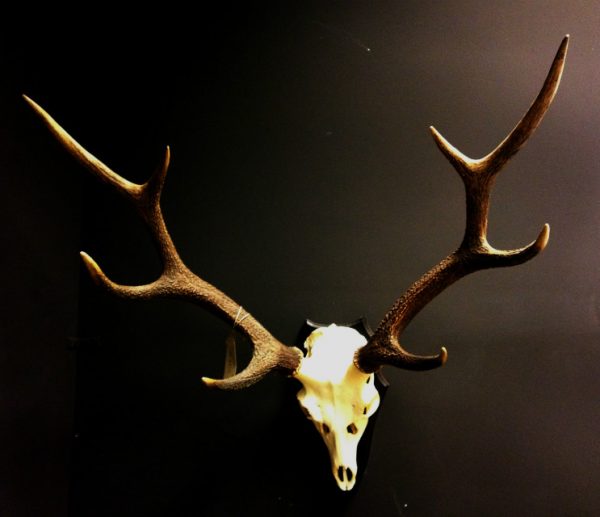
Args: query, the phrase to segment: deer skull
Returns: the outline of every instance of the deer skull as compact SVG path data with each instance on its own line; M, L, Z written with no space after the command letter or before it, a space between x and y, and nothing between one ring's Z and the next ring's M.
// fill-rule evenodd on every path
M297 395L298 400L306 415L313 423L328 448L333 475L340 489L347 491L352 489L356 481L357 467L356 457L358 444L367 426L369 417L377 410L380 400L379 394L374 384L374 375L361 372L354 364L355 352L367 343L366 338L352 328L333 325L326 327L318 328L311 333L304 343L306 354L294 376L302 383L302 388Z

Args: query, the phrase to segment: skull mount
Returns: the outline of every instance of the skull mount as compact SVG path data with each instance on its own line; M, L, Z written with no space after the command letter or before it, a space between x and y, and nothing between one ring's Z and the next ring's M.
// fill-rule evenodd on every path
M314 425L328 449L333 477L341 490L350 491L356 483L358 464L357 460L358 446L368 426L370 417L375 414L389 385L381 374L365 374L354 365L354 352L364 345L372 332L363 318L352 324L341 326L333 324L326 326L307 320L307 331L312 330L304 342L306 354L294 376L302 385L297 397L304 414ZM368 431L359 455L362 467L367 461L374 421Z
M403 348L401 341L402 333L419 312L448 287L467 275L483 269L515 266L530 260L543 251L548 242L550 229L546 224L535 240L524 247L506 250L494 248L488 241L488 219L491 189L499 172L527 141L541 122L557 92L563 71L568 47L568 34L562 41L538 96L520 121L495 149L479 159L469 158L451 144L434 127L430 128L435 143L459 175L465 187L466 213L465 233L459 247L417 279L393 304L369 340L360 340L347 329L331 327L319 330L308 340L306 356L296 347L286 345L273 336L259 321L225 293L190 270L180 257L163 218L161 196L170 161L170 151L167 147L157 168L145 183L133 183L117 173L86 150L40 106L25 96L26 101L67 151L101 181L111 186L135 207L149 229L159 254L163 269L154 281L141 285L119 284L110 279L91 256L82 252L81 257L93 281L108 292L125 299L138 300L170 298L197 304L211 310L252 342L253 354L250 362L241 372L229 367L225 379L201 378L207 387L228 390L248 388L275 370L296 378L304 385L297 397L320 431L331 454L334 476L343 490L350 490L356 481L355 460L356 444L366 425L362 417L373 415L379 403L379 394L372 388L373 374L385 365L415 372L441 367L449 355L444 347L435 355L416 355ZM326 364L333 369L329 375L322 375L319 364ZM344 334L349 340L346 344L331 335ZM330 358L329 347L340 351L334 360ZM338 438L345 432L342 446Z

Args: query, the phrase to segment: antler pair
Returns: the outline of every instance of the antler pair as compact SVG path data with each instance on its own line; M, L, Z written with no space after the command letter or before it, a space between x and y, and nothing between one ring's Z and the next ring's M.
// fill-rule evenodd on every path
M482 269L517 265L533 258L547 245L550 229L546 224L537 239L526 247L514 250L496 250L487 242L487 222L490 192L497 174L505 164L525 143L540 123L556 93L564 66L568 43L568 35L562 42L541 91L524 117L498 147L484 158L474 160L464 155L450 144L432 126L431 130L437 145L459 174L465 186L467 211L465 235L459 248L431 269L408 289L394 304L365 346L358 350L354 362L360 370L370 373L386 364L410 370L424 370L442 366L448 357L444 347L436 356L416 356L403 349L399 341L401 333L415 316L436 296L463 276ZM140 286L124 286L111 281L92 258L81 252L84 263L95 282L118 296L131 299L176 298L200 304L235 326L250 339L254 346L252 360L242 372L223 380L203 379L209 386L225 389L240 389L255 383L271 371L278 370L291 374L297 370L303 355L298 348L285 346L275 338L253 317L224 293L190 271L181 260L166 228L160 205L160 197L169 163L170 154L167 148L162 162L150 179L142 185L130 182L117 174L83 148L40 106L25 96L26 100L70 154L102 181L111 185L134 205L151 231L163 264L163 272L155 282Z

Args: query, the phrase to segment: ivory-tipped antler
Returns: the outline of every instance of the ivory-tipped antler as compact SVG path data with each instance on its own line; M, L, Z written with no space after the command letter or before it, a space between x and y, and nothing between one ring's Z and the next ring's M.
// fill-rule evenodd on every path
M240 305L216 288L190 271L181 260L166 227L160 205L160 198L171 155L167 146L162 163L145 184L135 184L121 177L87 151L77 142L42 108L32 100L24 96L27 102L42 119L60 143L83 165L96 177L112 186L133 204L150 229L162 261L163 271L158 279L146 285L134 286L120 285L110 280L91 257L82 251L81 256L93 280L108 291L121 297L130 299L175 298L193 302L204 306L232 324L250 339L254 346L253 355L249 364L243 371L226 379L219 380L202 378L207 385L223 389L242 389L258 381L271 371L277 370L292 374L297 368L303 355L298 348L285 346L275 338L253 317L242 309Z
M417 281L396 301L366 345L356 352L355 363L364 372L374 372L382 365L387 364L406 369L417 370L428 370L443 365L448 357L444 347L437 356L416 356L403 349L399 341L402 332L410 322L429 302L446 288L467 274L486 268L514 266L525 262L536 256L546 246L549 236L549 226L545 225L536 240L524 248L512 250L496 250L487 242L487 229L490 192L497 174L505 164L525 143L540 123L557 91L564 66L568 44L568 34L562 42L542 88L529 110L508 136L487 156L476 160L469 158L456 149L434 128L430 128L436 143L442 152L458 172L464 183L466 194L466 228L463 240L459 248L435 266Z

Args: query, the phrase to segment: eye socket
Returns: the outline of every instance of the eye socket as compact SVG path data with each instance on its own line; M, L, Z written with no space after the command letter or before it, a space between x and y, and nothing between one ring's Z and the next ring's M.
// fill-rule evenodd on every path
M359 431L354 423L352 423L347 426L347 432L350 434L355 434Z
M322 426L322 428L325 434L329 434L330 430L329 426L325 423L323 423Z

